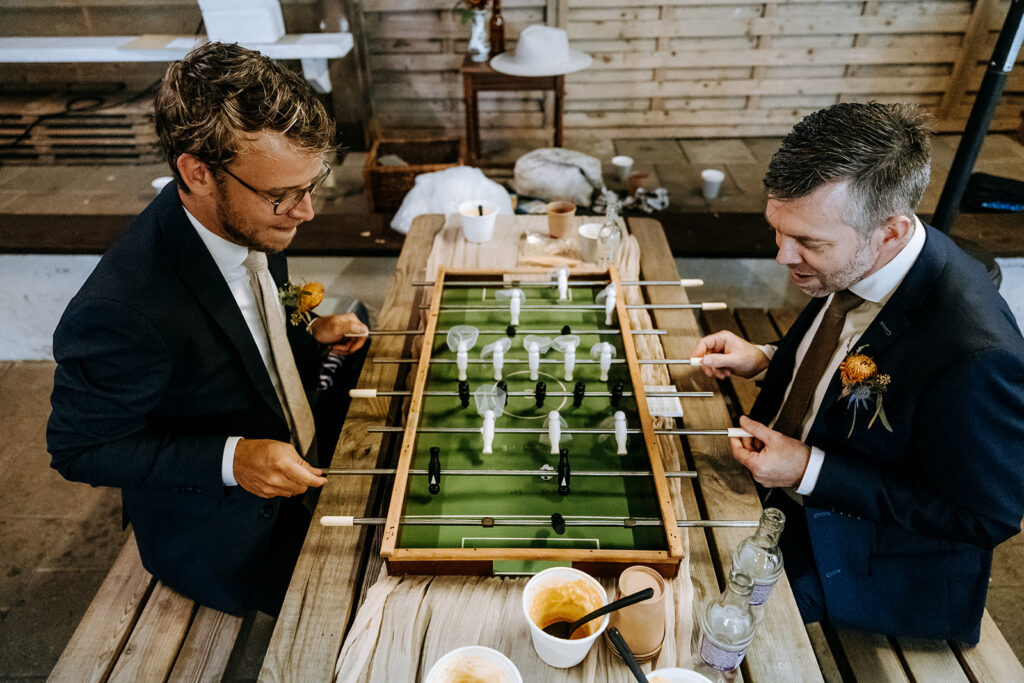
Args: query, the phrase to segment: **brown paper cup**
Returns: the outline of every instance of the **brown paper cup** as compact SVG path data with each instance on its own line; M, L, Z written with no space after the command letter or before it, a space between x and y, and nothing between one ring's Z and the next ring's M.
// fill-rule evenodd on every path
M573 203L564 201L557 201L547 204L546 208L548 223L548 231L550 236L554 238L559 239L571 234L576 207Z
M665 593L665 581L654 569L643 566L632 566L623 571L619 578L615 599L643 590L649 587L654 588L654 595L647 600L626 607L611 613L609 625L617 628L638 661L648 661L657 656L661 649L665 633L664 599ZM613 652L620 654L612 647Z

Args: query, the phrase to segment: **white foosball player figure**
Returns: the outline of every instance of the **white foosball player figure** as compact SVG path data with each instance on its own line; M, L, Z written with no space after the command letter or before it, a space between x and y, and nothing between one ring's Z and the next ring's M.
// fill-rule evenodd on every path
M568 283L569 269L562 267L553 272L557 282L557 286L559 294L559 300L568 300Z
M576 350L580 343L580 337L576 335L561 335L552 340L552 346L558 351L564 353L564 380L569 381L573 380L573 373L576 361Z
M612 416L605 418L600 424L600 429L605 430L612 429L616 445L616 455L627 455L627 423L625 411L618 410ZM601 434L598 438L599 442L607 441L611 435L607 434Z
M552 341L549 337L534 335L526 335L523 340L523 345L528 355L528 364L531 382L539 380L539 365L540 355L547 352L551 347Z
M605 324L609 326L613 325L613 313L615 309L617 292L616 285L611 283L594 298L597 304L604 302L606 317Z
M520 323L519 318L522 302L527 298L525 292L521 289L513 288L511 289L503 289L497 290L495 294L497 299L508 299L510 307L510 324L517 327Z
M505 390L493 385L485 385L478 388L474 393L474 398L478 414L484 419L481 430L483 441L482 454L492 454L496 419L502 415L506 404L507 394Z
M511 339L508 337L502 337L496 341L484 346L481 352L481 358L485 359L491 356L495 380L501 380L503 375L504 358L505 354L511 347Z
M547 433L540 436L540 443L550 445L550 453L555 455L559 454L562 442L571 440L571 434L562 434L563 430L567 427L567 423L560 415L558 411L551 411L545 418L543 424L543 428L547 429Z
M450 350L457 354L458 379L464 382L467 378L468 353L475 345L479 335L479 330L475 327L467 325L458 325L451 328L447 335L447 344Z
M592 359L599 360L600 376L600 381L607 382L612 359L616 357L616 349L610 342L598 342L591 347L590 352Z

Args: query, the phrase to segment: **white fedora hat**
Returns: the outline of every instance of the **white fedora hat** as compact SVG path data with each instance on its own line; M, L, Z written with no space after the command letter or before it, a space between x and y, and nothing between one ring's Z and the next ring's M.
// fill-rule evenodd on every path
M590 56L579 51L570 49L566 32L559 28L543 25L532 25L527 27L520 33L514 54L502 53L492 58L490 64L494 70L511 75L528 77L537 76L555 76L579 71L588 67L593 60Z

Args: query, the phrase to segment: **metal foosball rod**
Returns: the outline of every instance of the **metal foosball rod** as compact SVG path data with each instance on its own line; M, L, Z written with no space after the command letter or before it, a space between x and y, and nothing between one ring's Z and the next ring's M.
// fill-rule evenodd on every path
M409 390L383 391L375 389L366 389L354 388L349 391L349 397L354 398L404 397L412 396L413 392ZM647 398L668 398L672 397L687 398L703 398L712 397L716 394L711 391L696 391L688 392L677 391L673 392L645 392ZM459 397L460 393L456 391L425 390L422 396L447 397ZM506 395L510 397L535 398L536 391L509 391ZM547 391L546 397L574 397L576 393L568 391ZM606 398L613 396L613 392L607 391L588 391L586 396ZM621 397L634 397L633 391L623 391Z
M511 281L507 283L503 282L469 281L446 281L442 283L445 287L479 287L483 288L489 286L496 288L551 287L558 284L554 281ZM623 281L617 283L622 286L670 286L693 287L703 286L704 280L697 278L669 280L661 281L657 280ZM610 284L611 280L569 280L569 287L587 287L604 286ZM430 281L412 282L413 286L433 286L437 283Z
M409 336L422 335L426 332L421 329L408 329L404 330L371 330L367 335L380 336ZM621 329L581 329L573 330L573 334L586 335L621 335ZM516 334L536 334L541 335L562 334L560 329L517 329ZM632 335L665 335L668 331L661 329L635 329L630 331ZM479 330L479 334L484 335L497 334L504 335L508 334L508 328L502 329ZM434 335L445 335L451 330L447 329L436 329ZM353 336L368 336L366 335L349 335Z
M748 432L738 428L729 428L725 429L653 429L654 435L665 436L726 436L730 438L741 438L753 436ZM481 429L477 427L417 427L416 432L423 433L462 434L481 434ZM542 428L524 428L494 427L494 434L548 434L549 430ZM562 434L585 434L612 435L616 433L614 429L592 428L568 428L560 430ZM404 433L407 428L399 426L372 426L365 429L369 433ZM644 430L633 428L628 428L625 434L642 434Z
M450 469L445 469L438 473L443 476L531 476L552 477L556 474L554 470L535 469L523 470ZM322 470L323 476L390 476L396 474L396 468L326 468ZM649 471L628 470L614 471L580 471L572 470L572 477L649 477L654 475ZM666 471L663 475L668 478L697 478L697 473L693 471ZM430 476L434 474L428 470L422 469L410 469L408 474Z
M663 364L701 365L701 359L698 357L683 359L642 359L637 361L638 364L654 365ZM389 364L420 363L420 358L372 358L373 363ZM458 360L446 358L431 358L429 362L433 364L457 364ZM575 359L575 365L599 365L601 360L589 359ZM488 359L479 359L469 358L464 361L470 364L481 364L492 365L492 361ZM522 364L529 364L529 359L505 359L503 363L507 365ZM541 364L551 364L564 365L564 361L559 359L548 359L542 358L537 361ZM611 364L622 364L627 363L628 359L611 359Z
M633 303L625 305L627 310L678 309L686 308L700 310L724 310L729 307L726 303L719 301L706 301L702 303ZM569 303L559 306L552 306L541 304L524 303L519 306L520 310L536 311L540 310L554 312L570 310L605 310L604 304L596 303ZM498 306L484 306L474 303L450 303L442 305L437 309L441 312L455 310L465 313L490 312L501 312L508 309ZM419 304L423 310L430 308L430 304Z
M561 519L554 521L550 518L537 516L507 517L442 516L426 517L401 517L399 524L405 526L477 526L487 528L502 526L529 527L548 527L561 524L565 527L619 527L626 528L663 526L662 520L654 518L612 517L571 517L565 518L558 515ZM387 518L378 517L330 516L324 515L319 518L320 525L327 527L382 526L387 523ZM759 525L759 520L677 520L676 526L682 528L755 527Z

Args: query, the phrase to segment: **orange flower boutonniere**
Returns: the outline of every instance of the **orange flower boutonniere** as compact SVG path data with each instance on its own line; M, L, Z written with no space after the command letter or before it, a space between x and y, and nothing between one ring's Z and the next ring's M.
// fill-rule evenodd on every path
M312 320L311 312L323 301L325 294L325 288L321 283L314 281L299 286L289 282L279 288L279 298L286 307L291 309L290 320L292 325L309 324Z
M883 409L882 400L891 378L886 374L879 374L877 365L873 359L862 352L867 345L858 348L844 359L840 365L840 373L843 386L842 396L847 398L847 406L853 408L853 418L848 436L852 435L856 419L858 408L868 409L874 400L874 412L868 424L869 430L877 418L888 432L893 432Z

